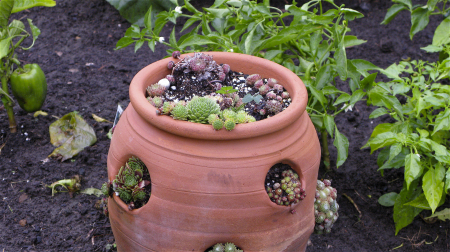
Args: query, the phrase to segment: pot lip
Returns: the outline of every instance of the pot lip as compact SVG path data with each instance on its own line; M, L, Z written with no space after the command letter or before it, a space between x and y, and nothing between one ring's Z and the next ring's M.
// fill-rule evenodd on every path
M167 69L168 61L178 61L171 57L163 59L146 66L135 75L130 84L129 93L131 104L138 114L147 122L161 130L177 135L190 138L209 140L231 140L255 137L272 133L280 130L288 126L300 118L306 109L308 97L306 87L298 76L290 70L272 61L254 56L237 53L227 52L203 52L212 56L215 61L220 64L225 63L229 64L233 71L239 71L248 74L258 73L264 78L276 78L285 88L289 92L291 99L291 104L283 111L276 115L266 119L255 122L243 124L239 124L231 131L221 130L215 131L211 125L195 123L186 121L176 120L169 116L163 115L164 116L157 115L156 108L151 105L147 100L145 96L145 91L148 85L156 83L171 72ZM181 58L195 53L181 54ZM241 67L236 66L243 62L243 71ZM277 76L269 76L271 74Z

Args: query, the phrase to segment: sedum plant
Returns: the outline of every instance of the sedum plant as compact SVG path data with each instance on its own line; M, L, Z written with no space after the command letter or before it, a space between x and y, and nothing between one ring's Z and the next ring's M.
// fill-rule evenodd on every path
M315 225L314 232L317 234L330 233L333 226L339 216L338 212L339 206L336 200L337 196L337 190L331 186L331 181L326 179L322 181L318 180L317 182L314 202L315 218Z
M348 155L348 140L336 127L334 119L341 112L350 110L360 100L365 96L364 87L375 79L376 74L368 75L367 70L377 69L374 65L364 60L347 60L346 47L359 45L366 42L346 33L350 31L348 22L364 16L357 11L337 5L332 1L311 0L298 7L295 0L291 4L285 6L286 11L270 6L268 1L258 2L254 0L216 0L213 5L200 11L193 7L188 0L184 0L184 4L173 10L160 12L153 23L151 9L147 13L143 28L133 24L127 31L124 37L117 42L116 49L120 49L135 43L135 50L139 50L145 42L154 52L156 43L162 43L170 48L167 52L180 51L184 52L203 51L227 51L254 55L271 60L288 68L302 78L309 92L309 97L307 110L317 130L321 133L324 164L328 170L331 166L328 145L328 137L334 139L333 143L337 150L336 167L342 166ZM176 23L180 17L187 19L181 31L183 35L178 35L174 27L168 40L160 36L161 31L168 22ZM336 84L338 78L349 86L340 89ZM332 8L325 11L322 4L326 4ZM272 105L274 112L278 107L275 101ZM260 92L268 92L265 84Z
M371 153L380 149L377 162L382 175L385 169L404 169L404 178L403 187L398 194L394 192L382 196L379 202L386 206L394 206L394 220L397 234L400 230L410 224L417 215L423 210L431 210L433 214L437 213L436 209L445 202L446 195L450 194L450 108L448 104L450 97L450 89L448 85L439 82L448 82L450 76L450 58L441 62L431 63L420 61L402 62L392 65L382 72L393 80L386 83L382 82L376 84L368 93L368 103L379 107L370 114L371 118L387 115L395 122L378 124L375 128L368 141L364 147L371 147Z

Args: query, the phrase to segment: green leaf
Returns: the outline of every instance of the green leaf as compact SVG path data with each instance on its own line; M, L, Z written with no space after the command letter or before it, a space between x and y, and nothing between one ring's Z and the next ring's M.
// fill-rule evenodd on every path
M121 16L131 23L137 25L141 27L148 25L148 20L144 20L150 15L151 22L155 22L157 14L175 8L175 5L171 1L163 0L106 0L118 10ZM151 11L151 13L147 14L148 11ZM151 26L146 27L153 27L153 25L149 25ZM150 6L152 7L150 10ZM159 34L159 32L156 33Z
M333 144L336 147L337 151L337 159L336 164L337 168L343 164L347 158L348 156L348 152L349 142L346 136L342 134L338 131L337 127L335 127L335 138Z
M342 103L349 101L351 98L351 96L350 95L346 93L342 93L336 100L333 104L333 106L335 106Z
M436 175L436 170L432 168L430 168L425 174L423 177L423 183L422 188L423 186L424 193L433 213L435 212L436 208L437 208L441 198L444 190L444 183L443 181L438 179Z
M216 18L222 18L228 16L230 14L230 10L226 9L222 9L206 8L202 8L205 10L209 12Z
M53 145L57 147L48 157L54 157L60 159L63 161L73 157L85 148L95 143L97 140L94 129L85 122L83 118L79 115L77 111L75 111L67 114L51 124L49 128L50 134L50 141Z
M433 135L440 130L450 130L450 109L446 109L446 110L440 112L436 117L435 122L435 126L432 135Z
M383 115L388 114L388 111L384 108L379 108L375 109L369 116L369 119L373 119Z
M431 209L427 200L425 196L426 195L422 193L421 195L417 197L413 200L409 202L405 203L405 205L414 207L426 210L431 210Z
M421 49L426 51L427 52L432 53L439 52L443 50L443 47L441 46L429 45L425 47L421 47Z
M441 211L439 211L428 217L426 218L431 218L436 217L440 220L442 221L449 220L450 220L450 208L447 208Z
M371 89L376 78L378 73L376 72L369 75L362 80L361 79L360 84L361 88L366 90L367 91Z
M357 102L361 100L365 95L365 92L363 90L359 89L354 92L353 93L352 95L349 103L352 105L353 105Z
M345 81L347 78L347 60L344 42L342 39L337 48L334 56L336 61L336 69L338 73L341 80Z
M315 83L315 87L319 90L323 89L326 85L332 81L334 71L332 71L332 69L331 65L327 65L329 64L322 66L319 70L316 76Z
M324 114L324 124L327 131L331 137L332 138L333 138L335 125L334 117L328 114Z
M400 11L408 9L407 6L400 4L393 4L388 10L384 19L381 24L385 24L385 25L389 23Z
M145 41L143 40L139 40L137 41L136 42L135 47L134 49L135 54L137 50L141 48Z
M8 25L8 21L12 11L14 4L14 0L1 0L0 3L0 27L2 28L6 28Z
M409 187L414 180L418 178L422 174L423 168L420 164L420 158L418 154L410 153L405 157L405 172L404 177L405 175L405 181L407 186L407 190L409 190Z
M103 197L103 194L101 190L96 188L87 188L81 191L80 192L80 193L90 195L94 195L98 197Z
M41 33L40 29L33 24L31 19L27 19L29 25L32 33L33 39L33 43L36 40Z
M383 206L387 207L391 207L395 205L395 202L398 195L396 192L391 192L383 195L378 199L378 203Z
M351 21L355 19L356 18L361 18L365 16L361 13L355 10L347 8L340 8L341 12L345 13L344 14L344 18L347 20Z
M126 47L135 42L132 38L128 37L124 37L120 39L119 40L116 44L116 46L115 50L121 49ZM153 41L150 42L153 43Z
M372 63L368 61L360 59L355 59L351 60L352 64L359 70L363 71L374 70L378 70L382 69L378 67Z
M411 11L413 7L412 5L412 1L410 0L393 0L393 2L401 3L402 4L409 8Z
M388 162L391 162L395 157L401 153L403 146L401 143L396 143L392 145L391 145L389 153L389 157Z
M418 190L416 183L414 183L416 186L414 186L408 191L404 186L400 193L397 197L394 207L394 216L393 216L395 224L396 230L395 235L397 235L400 230L405 227L409 225L414 219L422 210L422 209L417 208L410 206L404 204L413 200L421 194L421 190Z
M445 192L448 194L450 191L450 169L449 167L446 173L445 182L446 180L445 185Z
M15 13L28 9L35 7L42 6L48 7L52 7L56 5L56 2L53 0L15 0L14 2L14 6L11 13Z
M344 37L344 46L345 48L359 45L367 42L368 41L364 40L357 39L357 37L352 35L348 35Z
M180 48L184 49L189 46L198 45L215 44L217 44L206 36L196 34L185 39L179 46Z
M326 106L324 105L327 104L327 100L325 96L323 95L322 91L318 90L314 87L313 86L309 86L309 88L313 97L317 99L322 105L322 106Z
M436 29L434 34L433 39L432 45L435 46L441 46L444 44L448 44L450 41L450 16L449 16L443 20Z
M22 21L17 20L13 20L9 25L9 36L13 37L17 35L19 35L25 30L25 26Z
M378 134L375 137L371 137L366 144L361 148L364 148L368 146L370 146L371 150L371 154L376 150L383 147L391 145L397 142L397 136L395 133L391 132L386 132ZM372 134L375 132L375 128L374 131Z
M9 47L10 49L10 42L12 38L13 37L8 37L0 41L0 59L2 59L8 55Z
M428 25L429 21L429 17L430 13L426 7L420 7L411 12L411 22L412 24L410 32L410 39L412 40L414 35L418 32L422 30Z

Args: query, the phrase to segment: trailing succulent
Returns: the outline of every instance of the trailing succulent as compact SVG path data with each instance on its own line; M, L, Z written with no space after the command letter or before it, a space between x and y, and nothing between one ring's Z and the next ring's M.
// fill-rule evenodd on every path
M316 190L314 207L315 211L315 220L316 222L314 230L316 234L330 233L333 225L335 223L339 216L338 212L339 206L336 200L337 194L337 190L331 186L331 181L325 179L323 182L319 180L317 182Z
M285 170L281 173L281 181L275 183L271 185L266 186L266 191L268 195L272 202L274 202L279 205L287 206L298 203L298 202L306 197L306 192L301 186L301 182L300 182L298 174L291 169Z
M219 243L215 244L211 250L208 250L208 252L243 252L243 250L237 248L234 243L229 243L230 242L223 244L224 243Z
M125 202L128 206L130 210L136 208L136 203L139 202L144 201L147 196L146 187L150 185L151 181L143 179L145 178L145 172L148 176L148 171L144 163L138 158L132 157L127 161L125 165L120 168L118 173L115 178L112 182L108 182L103 184L101 189L104 195L109 196L114 193Z
M192 56L186 56L178 62L170 61L167 68L173 72L158 82L147 87L147 100L156 108L159 115L169 115L178 120L186 120L192 122L212 125L215 130L225 129L232 130L238 124L253 122L277 114L289 105L290 101L289 93L274 78L264 79L258 74L249 75L241 86L233 82L234 75L227 64L218 65L214 60L212 56L201 53L196 53ZM180 53L176 51L171 55L176 59L180 59ZM238 93L247 94L244 98L240 97ZM255 95L250 95L250 91ZM264 98L264 102L260 101Z

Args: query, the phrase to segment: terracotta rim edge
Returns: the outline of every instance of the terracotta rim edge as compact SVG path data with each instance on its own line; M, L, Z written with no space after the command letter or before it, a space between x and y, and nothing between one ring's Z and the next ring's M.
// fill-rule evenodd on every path
M228 63L233 71L239 71L248 74L258 73L265 78L272 77L276 78L285 88L290 94L292 101L288 108L282 112L272 117L259 121L251 123L237 125L235 129L231 131L222 130L216 131L209 125L176 120L173 119L169 116L158 116L155 109L147 100L145 96L145 91L147 86L157 82L171 72L167 68L168 62L175 59L168 58L155 62L147 66L138 72L132 80L129 90L130 101L136 111L145 121L162 130L177 135L192 138L214 140L230 140L248 138L272 133L282 129L288 126L298 119L305 112L308 98L306 88L298 76L290 70L278 64L268 60L253 56L242 54L226 52L205 52L211 55L218 64ZM237 66L240 62L244 62L244 70ZM248 68L253 69L251 73L244 72ZM268 76L268 73L276 73L277 76ZM185 54L180 57L182 58L187 55L194 55L192 54Z

